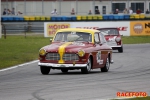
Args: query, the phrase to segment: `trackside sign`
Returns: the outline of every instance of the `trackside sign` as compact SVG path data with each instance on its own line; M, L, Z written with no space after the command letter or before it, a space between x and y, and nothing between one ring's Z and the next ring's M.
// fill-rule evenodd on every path
M104 28L108 27L109 28L117 27L119 30L121 35L126 36L130 36L130 23L129 21L125 22L124 21L120 22L45 22L44 25L44 36L47 37L53 37L56 32L58 29L69 28L78 28L91 29Z

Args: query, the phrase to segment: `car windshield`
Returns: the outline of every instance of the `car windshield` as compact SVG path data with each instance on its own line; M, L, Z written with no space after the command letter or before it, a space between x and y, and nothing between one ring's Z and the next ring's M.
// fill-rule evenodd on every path
M103 33L105 35L118 35L119 33L117 29L99 29L101 33Z
M80 41L85 42L92 42L92 35L90 33L80 32L61 32L57 33L57 35L55 37L54 41L57 41L70 42Z

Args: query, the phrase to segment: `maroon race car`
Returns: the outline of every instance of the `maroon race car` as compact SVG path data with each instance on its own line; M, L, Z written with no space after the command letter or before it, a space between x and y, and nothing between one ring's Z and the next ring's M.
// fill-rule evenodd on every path
M107 44L111 46L113 50L118 50L118 52L122 53L123 51L123 44L121 36L119 32L118 28L98 28L97 30L101 31L101 34L102 32L105 36L105 38L107 42Z
M61 29L57 31L50 45L45 46L40 49L39 52L39 61L38 65L40 66L41 73L45 75L50 73L50 69L59 69L63 72L68 72L68 70L81 69L81 72L86 74L90 72L92 70L90 69L100 68L102 72L106 72L109 70L110 64L111 63L113 63L112 56L112 48L108 45L107 44L104 35L97 30L91 29L86 29L73 28L69 28L65 29Z

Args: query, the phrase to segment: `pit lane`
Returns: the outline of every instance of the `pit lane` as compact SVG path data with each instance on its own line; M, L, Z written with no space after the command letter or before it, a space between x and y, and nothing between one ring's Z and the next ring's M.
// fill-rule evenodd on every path
M145 92L150 95L150 44L127 44L129 45L124 45L124 52L119 54L117 50L113 50L113 56L114 64L111 64L109 72L104 73L100 72L100 69L96 69L92 70L90 74L81 74L81 70L77 70L69 71L69 72L65 74L63 72L62 74L60 70L51 70L50 74L48 75L43 75L40 73L40 69L36 62L31 64L26 65L13 69L0 72L0 96L1 100L96 100L112 98L116 98L116 93L119 92Z

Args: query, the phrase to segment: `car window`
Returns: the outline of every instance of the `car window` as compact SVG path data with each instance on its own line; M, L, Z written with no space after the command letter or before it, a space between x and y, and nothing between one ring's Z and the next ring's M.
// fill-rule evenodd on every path
M106 40L104 34L100 33L99 34L101 44L102 43L106 43Z
M92 42L92 34L84 32L60 32L56 34L54 41L61 41L68 42L81 41Z
M118 35L119 34L118 29L99 29L101 33L103 33L105 35Z
M100 43L99 37L98 33L95 33L94 35L94 39L95 43Z

